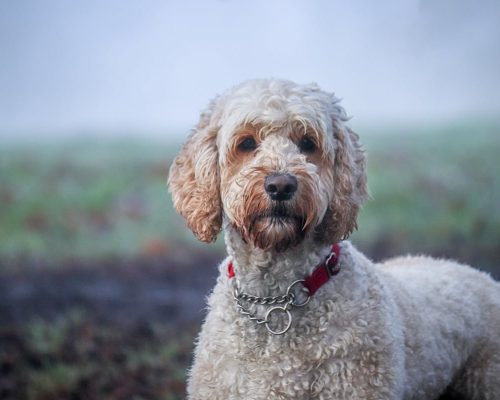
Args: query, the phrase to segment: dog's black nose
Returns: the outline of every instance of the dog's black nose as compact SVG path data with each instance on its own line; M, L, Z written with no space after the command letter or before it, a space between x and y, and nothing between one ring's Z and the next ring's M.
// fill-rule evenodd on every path
M266 177L264 185L267 193L268 193L272 200L281 201L290 200L293 196L297 189L298 184L296 179L293 175L289 174L274 174Z

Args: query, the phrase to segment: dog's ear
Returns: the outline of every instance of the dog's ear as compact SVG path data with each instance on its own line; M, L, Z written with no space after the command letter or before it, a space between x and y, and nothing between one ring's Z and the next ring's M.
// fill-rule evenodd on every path
M331 243L347 238L357 227L357 218L358 212L364 202L369 196L367 187L366 170L365 172L366 163L364 151L359 143L357 134L344 124L342 119L334 118L333 125L335 144L335 153L333 163L333 190L328 210L318 230L323 239Z
M186 220L188 226L199 240L206 242L213 242L221 229L222 219L222 211L220 195L220 181L218 163L218 153L216 141L218 130L213 115L216 103L216 99L211 102L206 110L202 113L198 124L193 130L187 141L182 148L179 155L174 159L170 169L168 181L169 188L172 194L174 207Z

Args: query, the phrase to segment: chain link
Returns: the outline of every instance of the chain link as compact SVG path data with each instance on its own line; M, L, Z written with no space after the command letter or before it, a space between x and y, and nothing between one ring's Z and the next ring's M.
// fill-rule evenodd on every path
M294 292L292 290L296 285L301 284L303 285L304 281L300 280L295 281L288 287L285 295L275 296L261 297L248 294L240 291L238 281L234 280L234 289L233 296L236 302L237 307L240 314L248 317L251 321L255 321L259 325L264 324L269 333L276 335L280 335L286 333L290 328L292 321L292 315L289 311L294 307L303 307L310 301L310 295L308 289L303 286L302 289L306 295L306 299L301 303L297 303ZM244 302L266 306L276 305L267 311L264 318L259 317L243 305ZM280 330L274 330L270 325L270 318L272 314L276 314L281 313L286 316L285 327Z

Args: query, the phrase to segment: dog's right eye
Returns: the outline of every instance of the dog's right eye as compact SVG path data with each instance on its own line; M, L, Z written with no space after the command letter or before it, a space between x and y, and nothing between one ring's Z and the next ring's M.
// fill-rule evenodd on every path
M304 153L308 154L312 153L316 150L316 146L315 142L311 139L307 137L303 137L298 144L299 149Z
M243 152L249 152L254 150L257 148L257 144L255 140L251 137L247 137L238 144L238 149Z

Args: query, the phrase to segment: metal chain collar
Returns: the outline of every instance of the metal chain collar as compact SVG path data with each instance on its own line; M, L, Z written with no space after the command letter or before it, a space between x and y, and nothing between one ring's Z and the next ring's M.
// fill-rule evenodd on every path
M289 285L284 295L265 297L260 297L248 294L240 291L238 279L235 279L233 295L237 305L239 312L258 324L264 324L268 332L274 335L281 335L287 332L291 326L292 322L292 315L289 311L293 308L297 308L305 306L309 301L311 297L308 289L304 286L300 289L306 294L306 298L301 302L297 301L293 288L297 285L304 284L305 280L297 280ZM244 302L252 304L256 304L264 306L275 306L268 309L263 319L255 314L250 312L248 308L243 305ZM280 329L271 327L271 318L274 314L275 317L281 314L282 318L286 318L284 321L284 328Z

